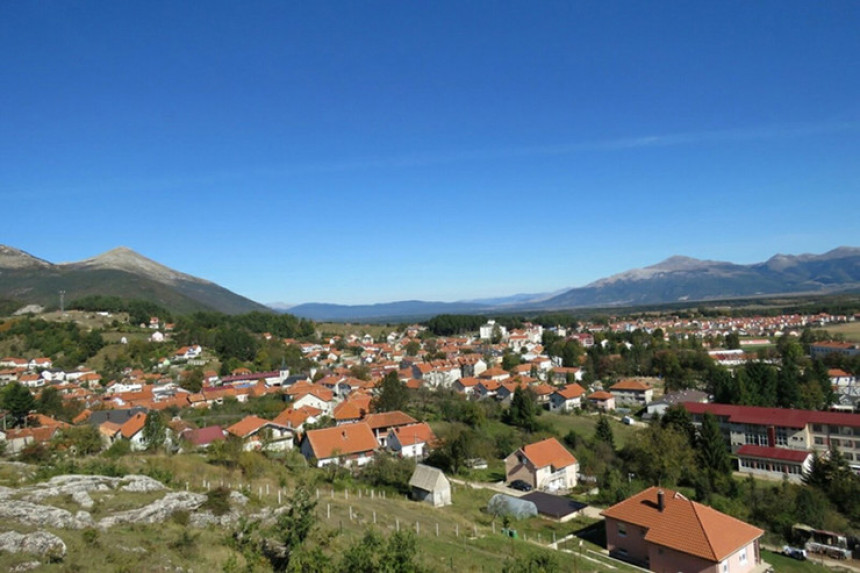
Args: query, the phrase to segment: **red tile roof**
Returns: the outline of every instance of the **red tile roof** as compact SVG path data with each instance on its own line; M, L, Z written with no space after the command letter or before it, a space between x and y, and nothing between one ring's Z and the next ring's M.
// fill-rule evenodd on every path
M684 402L683 406L692 414L702 414L709 412L719 417L727 417L731 423L762 425L772 425L791 428L803 428L808 424L816 424L855 427L860 427L860 414L829 412L806 410L744 406L709 403Z
M536 468L540 468L550 466L555 470L569 466L578 463L576 459L556 438L547 438L547 439L531 444L523 446L521 449L524 454Z
M812 454L804 450L795 450L784 448L780 448L751 445L743 445L737 450L737 455L775 461L789 461L799 463L803 462Z
M120 431L123 437L130 440L136 434L143 429L147 418L147 413L139 412L125 422L122 426Z
M373 451L377 449L378 444L371 429L366 423L360 422L335 427L308 431L306 436L314 456L319 460L340 456Z
M648 385L640 381L631 379L630 379L620 381L612 386L611 386L610 390L637 391L646 391L652 388Z
M244 438L254 433L264 426L269 423L269 421L256 416L251 415L246 417L225 429L227 432L236 436Z
M649 529L644 537L646 541L705 559L712 562L719 562L763 535L763 530L690 500L671 490L663 489L664 509L660 511L658 503L659 487L652 487L603 511L604 516Z
M567 400L582 396L585 392L585 389L577 383L573 383L565 386L555 392Z
M416 419L401 411L390 411L381 413L369 414L364 418L364 422L373 430L393 427L416 423Z
M394 428L393 432L397 437L398 442L403 446L413 445L419 443L433 444L436 440L435 435L428 424L422 422Z

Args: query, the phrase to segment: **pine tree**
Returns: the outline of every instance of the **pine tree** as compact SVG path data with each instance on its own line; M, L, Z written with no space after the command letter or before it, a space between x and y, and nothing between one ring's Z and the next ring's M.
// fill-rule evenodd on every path
M598 420L595 431L594 440L604 442L610 446L614 451L615 445L613 432L608 419L605 415L601 414Z
M699 460L704 468L718 475L728 475L731 471L731 463L723 436L716 418L712 413L705 413L699 434L698 441L698 450Z
M16 424L21 425L35 405L35 400L27 387L24 386L18 382L13 382L4 389L2 400L3 407L10 413L15 420Z

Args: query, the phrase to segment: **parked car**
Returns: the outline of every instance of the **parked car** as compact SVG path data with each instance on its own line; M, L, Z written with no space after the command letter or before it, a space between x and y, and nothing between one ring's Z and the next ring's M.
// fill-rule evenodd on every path
M782 548L782 553L787 556L799 560L807 560L807 553L805 549L793 547L787 545Z
M520 479L512 481L509 485L510 488L525 492L529 492L533 489L532 485Z

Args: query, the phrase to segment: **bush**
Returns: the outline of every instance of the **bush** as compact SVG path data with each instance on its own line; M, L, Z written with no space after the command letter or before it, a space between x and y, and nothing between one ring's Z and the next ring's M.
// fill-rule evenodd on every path
M207 497L206 501L201 505L201 509L210 511L214 516L220 516L229 513L231 509L229 501L230 501L230 490L225 487L219 487L209 491L206 495Z

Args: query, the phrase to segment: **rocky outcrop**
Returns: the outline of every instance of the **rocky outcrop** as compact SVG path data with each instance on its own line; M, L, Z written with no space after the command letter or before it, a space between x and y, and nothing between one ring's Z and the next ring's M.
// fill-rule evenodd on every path
M206 495L190 492L171 492L161 499L141 508L122 512L101 519L98 523L98 527L105 529L121 523L159 523L165 520L177 511L193 511L200 507L206 499Z
M27 501L13 500L5 500L0 505L0 521L13 521L23 524L38 527L46 527L62 529L80 529L93 526L93 519L89 513L81 511L74 515L69 511L51 506L32 503Z
M63 540L53 534L43 531L26 534L11 531L0 534L0 552L18 553L22 552L36 555L54 561L62 560L65 556L67 549Z
M132 492L142 492L161 491L167 489L162 483L145 475L129 475L121 478L95 475L61 475L52 478L46 482L17 490L21 495L22 499L37 503L47 498L66 495L72 496L75 501L83 505L93 502L88 493L116 490ZM16 490L0 491L0 499L11 496Z

